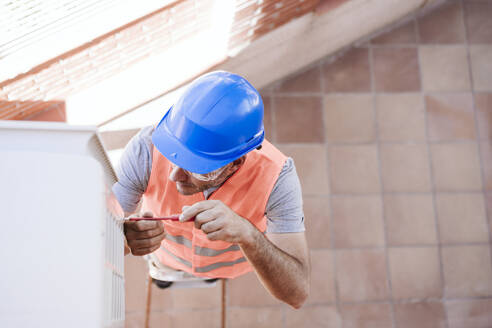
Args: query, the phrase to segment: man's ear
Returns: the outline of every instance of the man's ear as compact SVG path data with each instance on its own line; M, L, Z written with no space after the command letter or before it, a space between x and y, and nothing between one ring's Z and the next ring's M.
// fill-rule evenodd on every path
M243 156L233 161L233 164L231 168L233 169L233 172L237 171L244 163L246 159L246 155Z

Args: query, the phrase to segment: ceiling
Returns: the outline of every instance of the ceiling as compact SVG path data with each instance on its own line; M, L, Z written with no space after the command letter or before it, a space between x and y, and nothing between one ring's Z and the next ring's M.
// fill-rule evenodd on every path
M259 88L296 71L318 59L343 47L437 0L384 0L195 0L149 1L144 5L139 1L79 1L73 0L57 1L24 0L2 2L0 57L0 119L25 119L46 109L51 100L66 101L68 123L102 125L143 107L158 100L202 73L212 69L224 69L242 74Z

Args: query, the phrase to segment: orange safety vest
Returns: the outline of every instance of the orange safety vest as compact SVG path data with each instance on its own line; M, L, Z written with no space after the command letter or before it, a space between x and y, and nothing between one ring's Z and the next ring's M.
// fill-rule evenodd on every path
M164 221L166 236L158 250L154 253L164 265L190 273L196 276L214 278L234 278L248 272L252 271L252 267L244 256L238 245L222 241L210 241L202 231L195 228L193 222ZM220 187L210 195L209 199L220 200L240 216L248 220L262 232L266 232L266 223L265 210L268 199L287 157L265 139L261 149L249 152L242 167L238 170ZM187 196L178 193L175 182L168 179L172 169L169 161L154 147L151 173L147 188L143 196L143 208L151 212L156 216L164 216L180 213L183 205L191 205L205 199L202 192Z

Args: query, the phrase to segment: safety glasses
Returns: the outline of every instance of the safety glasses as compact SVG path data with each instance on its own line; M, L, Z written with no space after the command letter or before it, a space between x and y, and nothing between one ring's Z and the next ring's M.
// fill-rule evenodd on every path
M211 181L215 179L226 169L227 165L224 166L211 172L205 174L201 174L188 171L182 168L180 169L182 170L188 175L193 177L198 180L206 182ZM179 167L175 164L171 163L172 170L174 170Z

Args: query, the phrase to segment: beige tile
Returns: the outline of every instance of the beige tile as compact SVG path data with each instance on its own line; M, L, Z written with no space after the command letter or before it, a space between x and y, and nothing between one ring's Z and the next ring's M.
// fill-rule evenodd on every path
M489 191L492 190L492 143L487 141L482 141L484 142L480 142L480 146L481 160L483 167L483 172L485 189Z
M329 214L330 210L328 197L315 197L305 196L303 199L303 208L305 216L306 236L308 243L310 249L327 248L331 248L331 230Z
M477 147L476 143L465 143L461 144L435 144L431 145L432 169L436 191L462 191L481 190L482 186L479 161Z
M465 91L471 89L467 58L467 51L465 46L425 46L419 48L422 79L422 88L426 91Z
M393 296L396 299L406 299L415 298L419 299L432 298L440 298L442 295L442 284L440 276L440 272L439 255L437 247L410 247L408 248L389 248L388 253L389 263Z
M472 94L466 93L457 93L455 94L437 94L429 95L425 97L428 121L429 139L432 141L471 140L476 139L475 123Z
M381 35L371 40L371 44L382 45L405 44L416 44L416 39L415 24L412 20L411 22L407 23L402 26L397 27L392 30Z
M258 307L261 306L278 305L283 304L277 300L266 290L258 279L255 273L251 272L249 273L234 279L229 279L226 286L227 292L227 304L231 306L254 306Z
M124 327L127 328L140 328L144 326L145 318L145 313L144 311L140 311L138 312L126 312L125 315L125 323Z
M413 303L395 304L395 319L398 328L446 328L446 316L443 304L440 302L419 302L417 303Z
M449 328L490 328L492 321L492 300L488 299L484 300L470 300L450 301L446 302L447 315L448 315Z
M175 311L171 314L170 314L172 322L172 327L198 327L209 328L220 327L221 314L219 310L194 310L192 311ZM162 321L154 320L156 324L151 327L170 327L170 325L165 325Z
M252 327L263 328L282 328L282 311L281 307L259 308L241 308L229 308L226 315L227 325L228 328L248 328ZM193 327L191 326L181 326L184 327ZM199 325L194 327L200 327Z
M439 43L443 44L456 43L465 43L465 31L461 4L458 2L453 2L442 5L432 12L419 19L418 23L419 25L419 30L420 42L426 44L432 44Z
M437 240L436 227L434 213L433 199L431 194L388 194L384 196L384 206L387 235L387 241L389 245L398 245L436 244Z
M353 48L346 53L345 53L339 58L337 58L333 61L325 62L322 67L324 82L324 91L328 93L331 92L367 92L371 90L370 81L369 58L367 48Z
M378 95L376 99L377 116L378 120L379 138L382 141L422 141L426 139L425 116L424 106L421 94L393 94L389 95Z
M380 196L345 196L341 197L332 197L333 226L334 246L337 248L344 248L374 246L384 246L384 230L382 214L382 202Z
M380 192L380 183L378 163L378 151L376 145L370 145L336 146L330 146L329 151L331 186L332 193L357 193Z
M431 190L430 170L427 146L424 144L384 144L380 146L381 170L384 191L390 192L425 192Z
M413 47L407 48L377 48L373 49L373 53L374 89L377 91L393 92L412 91L418 91L421 89L420 82L417 49Z
M340 306L340 310L344 328L357 328L361 327L368 328L392 328L391 307L389 304L347 304Z
M273 123L272 118L273 114L272 101L272 96L262 94L262 98L264 105L264 122L265 138L271 142L275 142L274 138L273 127Z
M470 46L470 56L472 71L474 90L477 91L492 91L492 61L489 59L492 58L492 46Z
M303 194L307 195L320 194L326 194L329 192L328 183L328 170L326 150L324 145L307 145L303 146L283 145L279 145L278 148L285 154L293 158L295 162L296 168L302 187Z
M336 276L341 302L368 301L385 300L389 298L389 290L386 272L386 264L384 250L338 250L336 253Z
M164 312L151 312L149 319L149 327L152 328L171 327L172 325L172 315L169 314ZM142 323L139 327L144 327L144 322L142 322ZM210 326L202 326L205 327L212 327Z
M329 250L311 250L311 290L307 302L308 304L331 303L335 302L336 293L335 290L335 275L333 265L333 252Z
M170 290L172 294L173 304L173 309L213 309L220 308L222 292L222 282L218 281L215 287L207 288L178 288Z
M318 65L292 76L285 79L278 85L276 92L288 93L289 92L321 92L321 70Z
M492 93L476 93L475 96L475 101L477 112L477 117L479 133L481 139L492 139Z
M485 199L488 216L489 231L490 231L489 237L492 236L492 194L488 193L485 195Z
M322 102L321 97L315 96L278 96L274 98L275 108L274 112L275 118L275 125L276 141L282 143L324 142L324 133L322 107Z
M325 133L327 141L332 142L372 142L375 138L375 132L373 98L371 94L363 94L361 95L346 95L342 96L330 95L325 97L324 104L324 111Z
M170 289L162 289L158 288L155 284L152 284L151 297L151 310L154 311L163 311L167 309L172 308L173 304L173 300L172 293ZM145 306L145 303L142 305Z
M484 200L482 192L475 194L437 194L436 199L436 207L439 225L440 237L441 243L488 242L489 238L488 231Z
M465 3L465 16L467 29L468 39L469 43L474 44L492 44L492 20L490 19L492 16L492 3L488 2L480 2L471 2Z
M323 328L327 327L334 328L342 328L340 316L335 307L333 306L314 306L310 307L306 307L296 310L288 308L285 309L285 328L291 328L308 327L311 328Z
M450 246L442 248L442 258L444 274L445 288L445 296L450 298L488 296L492 296L492 271L489 245L476 245L472 246Z
M125 307L126 311L144 311L147 297L147 291L148 271L146 262L139 256L130 255L125 257Z

